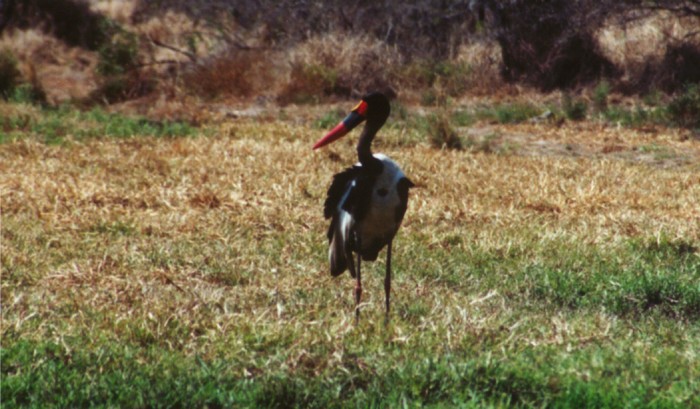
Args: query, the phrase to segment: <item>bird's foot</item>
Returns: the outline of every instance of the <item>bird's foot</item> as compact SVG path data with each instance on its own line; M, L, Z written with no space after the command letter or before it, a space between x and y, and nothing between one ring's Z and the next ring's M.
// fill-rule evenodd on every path
M362 292L362 286L358 284L355 288L355 299L356 303L355 312L355 320L356 326L359 322L360 312L360 304Z

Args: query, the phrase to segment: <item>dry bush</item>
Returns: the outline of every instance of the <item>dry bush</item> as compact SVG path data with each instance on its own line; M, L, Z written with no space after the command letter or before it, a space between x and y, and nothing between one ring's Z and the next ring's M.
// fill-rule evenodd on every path
M278 58L277 53L269 50L249 50L231 49L225 53L211 57L195 66L184 75L184 83L185 87L200 96L207 98L214 98L223 96L248 97L267 93L274 89L275 74Z
M133 28L134 32L149 40L151 46L156 42L160 44L167 44L170 48L162 46L152 46L149 50L150 57L155 61L187 62L191 59L188 54L195 57L205 56L210 47L209 41L204 41L205 36L208 39L215 37L185 14L168 11L161 15L136 24Z
M682 43L669 45L656 73L654 82L658 82L659 86L666 91L671 92L679 91L688 84L696 83L700 83L700 42L694 43Z
M500 46L496 41L485 40L471 42L460 46L454 57L442 60L429 58L425 59L415 59L405 64L393 68L395 82L401 88L402 99L406 101L419 102L424 105L438 105L446 103L449 98L461 97L466 94L475 95L490 95L506 86L501 78L500 71L502 63Z
M666 11L659 11L638 19L622 23L616 19L610 19L595 35L605 56L621 69L620 87L621 91L643 93L656 89L662 89L669 92L680 90L687 83L700 81L700 40L697 35L692 34L697 28L698 18L680 18Z
M369 90L382 90L390 94L394 93L393 89L396 83L395 68L401 65L402 57L398 51L381 41L365 35L354 36L337 33L332 33L310 39L292 49L289 58L289 77L280 94L280 102L307 102L321 95L329 96L334 95L346 97L359 95Z
M53 104L57 104L68 100L84 98L94 89L96 83L95 74L96 59L94 54L78 47L70 47L54 37L36 29L21 30L15 29L7 29L0 38L0 48L7 49L17 58L18 66L23 78L31 83L36 88L45 90L47 101Z
M116 1L112 0L90 0L90 8L94 11L111 19L117 21L122 24L128 24L130 21L139 2L139 0L120 0Z
M99 86L90 93L89 98L92 102L110 104L142 97L154 91L157 85L156 75L154 73L138 71L132 71L124 75L114 75L103 78L100 82Z
M428 117L428 130L427 128L430 144L434 147L440 149L448 148L449 149L461 150L463 146L462 142L452 125L449 117L449 113L445 110L440 110Z
M160 15L167 11L183 13L195 20L205 21L220 28L220 33L232 38L248 31L258 31L258 37L264 44L285 47L294 45L314 37L340 30L347 32L363 33L397 47L403 55L413 57L431 57L443 59L453 56L462 39L472 32L476 23L467 0L440 2L425 0L400 3L394 2L357 2L350 4L341 0L330 0L322 2L311 2L291 0L170 0L154 2L142 1L137 5L134 15L136 20L149 18Z
M492 8L495 16L493 26L495 37L501 46L503 62L502 75L505 80L533 85L545 91L570 88L592 83L603 77L616 76L615 66L602 54L593 34L601 23L601 19L609 10L603 5L588 1L572 2L561 0L549 0L538 2L515 1Z
M659 14L627 23L622 25L617 19L611 19L595 34L604 54L614 63L625 70L624 76L630 75L627 69L636 67L645 61L662 58L664 49L669 38L675 37L680 33L677 19L666 13Z
M667 108L670 116L674 122L681 126L691 128L700 128L700 84L695 84L687 87L685 91L681 94L676 96L670 103Z
M457 60L465 63L469 68L469 74L465 88L471 93L480 95L489 94L504 86L500 73L500 68L503 62L500 45L495 41L481 41L463 45L459 50Z
M104 28L104 17L91 9L88 1L72 0L6 0L6 6L2 11L8 15L2 17L7 21L7 27L23 29L32 28L39 28L70 45L95 50L109 37ZM0 1L0 6L4 5Z

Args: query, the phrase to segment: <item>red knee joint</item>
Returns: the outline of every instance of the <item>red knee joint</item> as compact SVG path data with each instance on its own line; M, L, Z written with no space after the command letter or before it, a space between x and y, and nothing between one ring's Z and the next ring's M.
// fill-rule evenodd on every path
M355 294L358 299L361 297L362 293L362 287L359 285L358 284L355 288Z

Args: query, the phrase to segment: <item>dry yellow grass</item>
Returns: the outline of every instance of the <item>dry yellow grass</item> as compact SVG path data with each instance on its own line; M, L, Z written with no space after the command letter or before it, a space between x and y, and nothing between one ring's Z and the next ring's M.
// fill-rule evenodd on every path
M264 325L269 332L293 324L300 339L293 347L303 356L303 325L328 325L328 337L341 337L350 330L349 282L332 282L326 272L321 204L330 175L353 161L350 141L332 150L342 158L334 161L327 153L311 153L310 146L319 130L279 123L262 124L245 120L221 126L211 138L102 140L57 147L26 140L0 146L3 229L25 228L27 240L42 240L45 250L58 249L73 256L48 269L21 249L3 247L4 259L38 266L21 284L3 282L3 331L21 332L28 319L41 322L26 336L60 340L77 327L89 332L96 326L121 334L120 321L137 319L158 337L172 320L186 320L193 329L176 348L206 350L209 337L223 337L239 325ZM608 247L634 236L661 236L697 240L700 236L700 173L693 166L667 169L617 159L475 154L435 150L425 145L401 148L383 145L380 139L376 147L400 161L417 185L397 247L399 271L412 245L409 238L429 231L428 246L443 246L446 237L457 235L488 250L508 251L536 241L560 240ZM503 314L515 320L511 302L496 294L469 294L428 290L426 282L399 274L396 295L406 303L413 294L424 296L442 326L461 325L478 332L502 324ZM679 142L672 134L652 136L628 130L604 132L574 128L552 129L522 126L520 132L536 132L545 140L603 143L613 134L622 143L659 143L697 152L696 142ZM336 311L341 317L324 323L305 322L284 312L300 290L322 292L348 303L321 307ZM198 271L197 260L185 265L169 264L183 241L196 247L227 246L226 272L218 276ZM135 229L135 237L98 234L95 226ZM440 311L440 305L457 296L465 311ZM369 304L379 303L378 284L370 278ZM409 339L414 329L396 327L396 340ZM227 273L242 278L244 286L225 285ZM533 334L528 343L550 342L553 335ZM277 247L279 259L259 257L271 247ZM60 313L67 302L78 307L69 317ZM595 330L587 326L574 337L593 336ZM147 260L154 248L162 252L160 261ZM605 333L610 323L589 323ZM113 315L110 322L95 318L100 313ZM196 331L204 316L208 324ZM314 311L305 311L304 316L314 317ZM297 237L280 243L280 237ZM74 253L63 246L75 246Z
M2 338L20 349L19 340L56 345L68 358L90 353L98 360L109 345L133 349L135 356L116 355L114 366L135 358L144 369L160 365L159 353L225 364L221 370L232 378L265 383L269 376L318 377L334 374L386 376L386 371L417 364L430 357L451 356L463 363L476 358L484 367L531 364L531 354L550 358L557 376L569 376L566 368L577 371L573 379L625 379L624 360L602 366L591 362L602 354L634 354L644 368L669 353L691 374L697 367L697 356L683 353L698 346L697 328L687 321L662 319L661 330L650 320L616 314L597 304L578 310L560 306L536 291L546 285L529 269L543 264L563 267L556 273L563 280L599 280L601 262L580 257L593 253L609 264L629 256L629 242L680 242L696 253L700 235L700 180L697 141L680 138L676 131L658 130L657 134L577 124L555 128L543 125L493 126L504 137L519 135L547 144L575 143L595 153L573 157L554 150L514 150L499 154L435 150L427 142L405 143L409 129L393 126L383 130L374 147L396 159L417 185L395 248L393 308L391 326L383 326L382 261L365 265L363 316L358 327L353 326L352 282L346 275L334 281L327 272L325 228L321 208L331 175L355 161L353 137L319 153L310 149L322 130L287 121L240 119L210 126L205 137L177 138L90 139L51 147L28 138L0 145L0 207L2 219ZM625 150L652 144L693 156L694 162L665 166L594 150L612 139ZM102 366L85 368L96 380L116 369ZM623 266L604 279L605 284L629 278ZM650 369L630 383L658 376ZM170 373L159 375L168 391ZM604 375L611 364L614 375Z

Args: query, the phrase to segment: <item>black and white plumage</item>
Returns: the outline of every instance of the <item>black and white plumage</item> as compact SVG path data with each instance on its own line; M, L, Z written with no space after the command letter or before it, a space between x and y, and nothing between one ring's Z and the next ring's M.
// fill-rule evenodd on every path
M340 124L314 145L315 149L337 140L362 122L367 121L362 133L357 147L359 163L335 175L328 192L324 207L324 216L332 220L328 231L330 271L333 276L338 276L348 269L356 281L355 295L356 305L356 319L359 319L359 305L362 291L361 278L361 261L375 261L380 251L386 246L387 254L385 283L386 313L388 318L390 306L391 271L391 253L393 240L401 224L407 208L409 189L414 186L396 163L383 154L371 154L371 144L378 130L383 126L390 112L390 106L386 97L380 93L373 93L366 96ZM357 254L357 265L353 259L353 254Z

